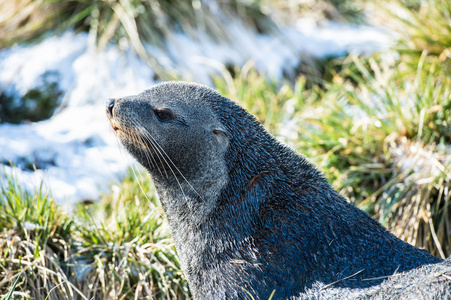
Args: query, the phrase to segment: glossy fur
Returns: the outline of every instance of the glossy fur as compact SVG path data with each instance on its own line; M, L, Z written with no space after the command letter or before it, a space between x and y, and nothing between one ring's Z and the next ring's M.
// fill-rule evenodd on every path
M170 224L182 266L195 299L243 299L249 294L258 299L267 299L275 289L274 299L288 298L299 295L319 285L351 289L373 287L380 284L388 276L424 265L437 263L441 260L398 239L365 213L354 207L334 191L317 168L300 155L280 143L266 131L254 117L233 102L207 87L191 83L171 82L157 85L139 95L116 99L110 114L110 120L124 146L151 174ZM156 109L168 109L174 112L174 119L167 122L160 122L153 112ZM150 142L143 135L153 136Z

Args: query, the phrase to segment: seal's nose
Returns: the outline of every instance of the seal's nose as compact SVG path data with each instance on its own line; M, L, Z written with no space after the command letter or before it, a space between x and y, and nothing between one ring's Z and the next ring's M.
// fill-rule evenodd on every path
M113 98L109 99L108 99L106 103L106 108L107 112L111 118L112 116L113 118L113 110L115 103L115 99Z

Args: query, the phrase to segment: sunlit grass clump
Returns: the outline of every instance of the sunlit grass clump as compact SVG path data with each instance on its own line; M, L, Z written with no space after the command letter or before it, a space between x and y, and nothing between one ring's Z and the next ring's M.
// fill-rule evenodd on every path
M341 72L333 75L330 83L326 84L320 103L305 110L299 115L301 132L297 145L298 149L315 160L336 188L345 196L375 217L397 236L414 245L426 248L435 255L445 257L451 255L450 205L451 167L451 79L449 70L451 42L450 37L451 7L449 1L420 1L420 5L390 12L389 19L394 24L399 24L399 40L393 47L392 51L365 59L350 57L340 65Z
M451 94L451 86L446 74L432 70L425 72L420 64L416 77L408 81L401 75L396 63L392 65L370 59L369 64L364 64L356 58L352 62L358 71L349 74L345 72L355 68L347 68L341 76L337 75L332 83L328 85L320 105L311 108L300 115L302 126L297 146L300 151L313 158L338 190L353 202L374 216L391 231L401 238L417 246L426 248L435 255L448 256L451 252L449 224L450 220L449 207L451 180L450 156Z
M6 174L5 170L1 168L1 176L6 179L1 186L0 195L0 295L12 292L12 299L27 299L31 298L44 299L48 294L50 299L62 299L68 296L72 296L77 293L77 288L71 283L74 273L72 256L71 235L74 228L72 219L67 216L61 210L53 201L42 185L33 194L23 190L11 174Z
M68 217L55 203L50 194L46 193L42 185L33 193L23 191L16 182L14 175L3 171L2 176L5 180L1 190L0 205L0 295L7 296L10 292L12 299L182 299L189 297L188 287L179 266L173 242L170 236L167 224L157 203L148 177L135 178L131 172L120 186L113 186L111 193L95 204L80 204L72 217Z
M414 71L422 60L426 66L425 70L429 70L432 66L437 69L442 69L448 77L451 77L451 2L438 0L424 1L403 1L399 0L399 6L394 10L390 12L392 20L398 21L392 23L394 28L402 37L400 41L395 47L400 54L404 66L402 69L403 74L408 76L414 74ZM410 3L410 9L406 9L405 4Z

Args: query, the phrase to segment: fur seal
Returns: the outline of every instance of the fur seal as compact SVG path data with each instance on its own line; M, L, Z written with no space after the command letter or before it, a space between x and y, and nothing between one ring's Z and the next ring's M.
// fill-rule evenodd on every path
M388 276L424 265L438 263L442 260L408 244L395 237L369 216L346 201L327 182L320 171L304 157L278 142L251 114L214 90L205 86L187 82L167 82L156 85L140 94L107 101L106 110L109 120L121 143L150 173L169 222L183 270L195 299L243 299L251 295L258 299L268 299L273 292L276 300L296 297L318 284L348 289L363 288L379 285Z

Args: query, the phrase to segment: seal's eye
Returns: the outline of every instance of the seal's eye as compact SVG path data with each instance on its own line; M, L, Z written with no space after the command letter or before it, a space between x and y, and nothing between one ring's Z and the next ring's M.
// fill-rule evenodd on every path
M154 110L154 113L157 118L160 122L166 122L175 119L174 116L171 111L170 111L166 109L157 109L159 110Z

